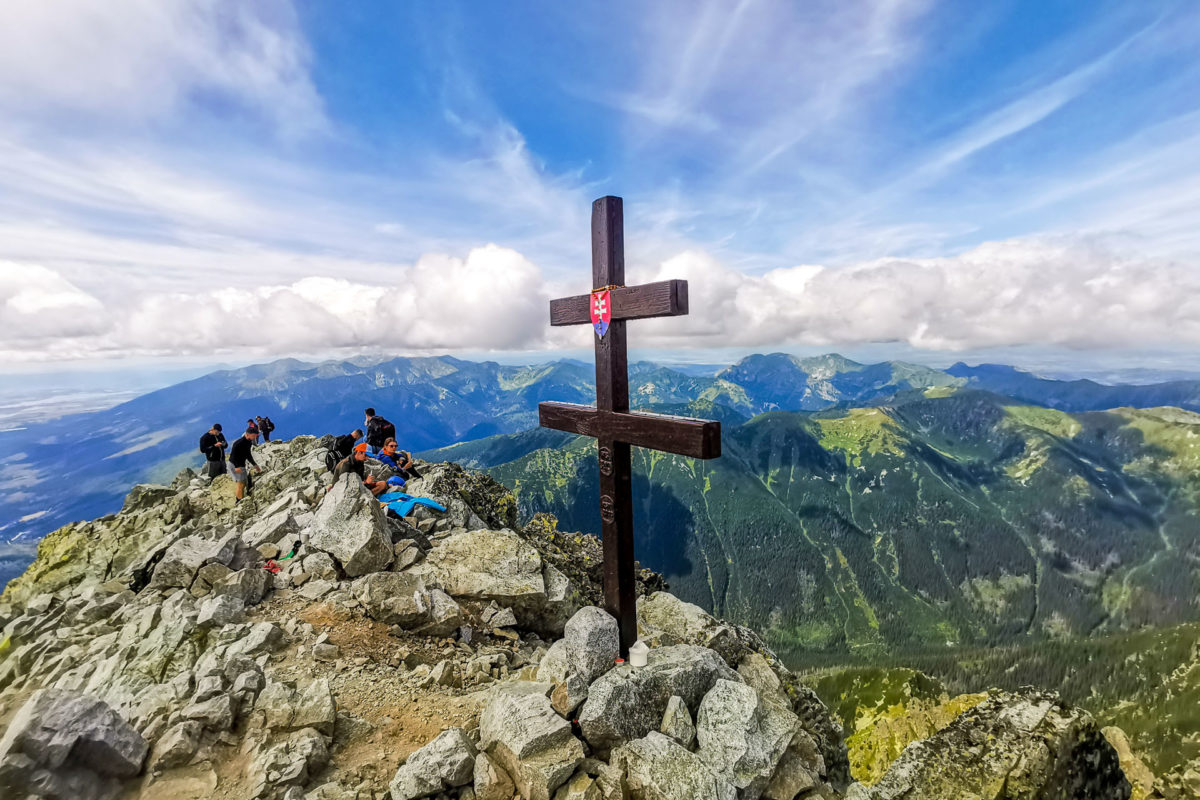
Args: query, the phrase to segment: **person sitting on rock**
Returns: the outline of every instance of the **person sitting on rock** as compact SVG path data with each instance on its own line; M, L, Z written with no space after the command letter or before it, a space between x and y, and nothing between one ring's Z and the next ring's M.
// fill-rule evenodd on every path
M420 477L413 464L412 456L409 452L399 450L397 441L393 438L387 438L382 450L375 456L380 462L394 470L406 481L412 478Z
M250 465L253 465L256 474L261 474L262 470L257 464L253 456L252 446L257 437L258 431L248 428L242 437L238 438L231 447L228 459L232 470L232 476L235 483L235 494L236 502L240 502L244 497L246 492L252 488L252 481L250 475Z
M199 443L200 451L204 454L206 461L206 474L211 479L226 473L224 448L228 445L222 431L222 426L218 423L214 423L207 433L202 436Z
M386 482L378 479L368 473L365 465L368 447L364 442L355 446L351 455L339 462L333 473L334 482L327 490L331 489L343 475L350 473L358 476L363 483L373 495L377 496L385 492L388 487Z
M359 443L363 438L364 434L362 429L356 429L350 433L336 437L332 451L338 463L352 454L355 445Z

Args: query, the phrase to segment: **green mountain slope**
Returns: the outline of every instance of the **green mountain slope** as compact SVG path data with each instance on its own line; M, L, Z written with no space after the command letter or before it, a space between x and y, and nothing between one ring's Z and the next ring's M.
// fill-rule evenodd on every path
M997 395L942 384L901 395L888 406L808 413L770 412L738 424L734 416L724 423L724 457L706 462L635 449L635 532L640 560L665 574L679 595L764 632L776 647L786 650L885 650L1059 638L1196 619L1197 494L1200 484L1200 415L1175 409L1119 410L1073 414L1019 404ZM546 511L559 516L563 529L599 531L596 465L592 440L566 439L547 447L538 430L469 444L470 460L516 491L524 514ZM453 447L433 456L456 458Z

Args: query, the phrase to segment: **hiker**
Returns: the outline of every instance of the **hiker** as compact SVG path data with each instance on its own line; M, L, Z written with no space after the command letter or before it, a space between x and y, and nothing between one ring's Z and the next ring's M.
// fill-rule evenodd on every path
M399 450L397 441L393 438L387 438L382 450L375 456L380 462L396 471L405 481L420 476L413 465L413 460L410 452Z
M364 435L362 429L356 429L348 434L336 437L332 451L337 462L339 462L349 456L353 451L354 446L362 441Z
M271 432L274 431L275 427L272 421L268 417L262 416L256 416L255 421L258 429L262 435L264 442L269 442Z
M254 441L257 437L257 430L247 429L245 434L237 439L230 448L228 459L232 468L232 476L235 483L235 494L236 502L240 502L244 497L247 491L252 490L253 483L250 476L250 465L253 465L256 474L261 474L262 470L257 464L253 456L252 447Z
M396 434L395 426L383 417L376 415L374 407L365 409L366 443L370 449L369 453L374 454L380 451L388 438L394 438Z
M200 452L204 454L206 461L206 475L211 479L226 473L224 448L228 445L222 431L222 426L218 423L214 423L209 430L200 439L199 446Z
M326 491L331 490L333 485L337 483L341 476L348 473L357 475L366 487L377 497L388 489L387 483L378 479L366 472L365 464L368 446L365 442L354 446L351 455L339 462L333 473L333 482Z
M254 440L256 443L260 433L258 425L254 419L247 419L247 433L253 433Z

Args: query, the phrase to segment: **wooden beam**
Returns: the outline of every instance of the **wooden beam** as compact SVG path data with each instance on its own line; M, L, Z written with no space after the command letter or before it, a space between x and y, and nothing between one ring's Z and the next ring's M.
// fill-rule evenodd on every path
M720 423L716 421L639 412L610 412L583 405L554 402L543 402L538 404L540 426L598 438L607 436L615 441L699 459L717 458L721 456Z
M688 314L688 285L686 280L670 280L611 290L612 320L625 320L684 315ZM551 300L550 305L550 325L561 326L591 323L590 311L591 295L587 294Z

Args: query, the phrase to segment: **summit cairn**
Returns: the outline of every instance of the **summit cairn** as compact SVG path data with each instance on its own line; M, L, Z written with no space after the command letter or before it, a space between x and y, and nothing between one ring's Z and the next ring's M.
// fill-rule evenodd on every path
M600 481L600 508L604 554L605 608L618 620L621 654L624 658L637 638L631 475L631 445L703 459L721 456L720 422L630 411L625 321L688 314L687 281L675 280L625 287L622 198L607 196L594 201L592 210L592 271L594 288L590 294L552 300L550 304L551 326L592 323L596 333L595 344L597 404L593 407L554 402L539 403L540 426L597 438Z

